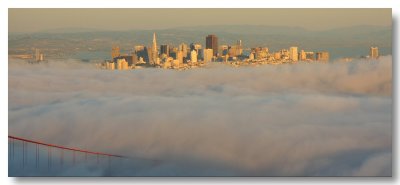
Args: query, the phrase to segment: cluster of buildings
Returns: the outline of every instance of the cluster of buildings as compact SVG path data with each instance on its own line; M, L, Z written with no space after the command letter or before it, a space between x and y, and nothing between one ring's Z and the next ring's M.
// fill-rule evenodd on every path
M271 53L267 47L259 47L248 49L250 53L246 55L242 54L244 49L241 40L236 41L236 43L232 45L218 45L218 37L215 35L208 35L205 39L206 46L204 47L198 43L192 43L189 45L182 43L177 47L171 45L163 44L159 46L157 44L157 38L155 33L153 33L153 38L152 45L149 47L142 45L135 45L131 53L122 55L118 46L113 46L111 53L111 60L107 60L99 66L102 67L100 68L114 70L125 70L146 67L153 67L171 69L184 69L200 67L205 65L210 62L228 62L236 66L252 64L271 64L294 63L301 61L308 62L316 61L319 62L327 62L330 58L329 52L325 51L317 51L319 52L299 50L299 48L295 46L291 47L288 49L282 49ZM370 58L378 58L379 54L377 47L371 47L370 54Z
M278 51L274 52L269 52L269 49L265 47L252 48L250 54L248 58L248 61L252 62L256 61L261 62L267 62L265 63L274 62L283 63L288 62L309 61L329 61L330 57L329 52L325 51L318 52L299 50L298 47L293 46L288 49L282 49Z
M158 47L156 35L154 32L152 45L149 47L142 45L136 45L130 54L122 55L118 46L113 46L111 53L111 60L105 61L101 66L102 68L109 69L125 70L146 67L155 67L164 68L181 69L194 68L202 66L209 62L218 60L218 38L214 35L208 35L206 38L206 45L205 49L200 43L192 43L188 45L182 42L177 48L170 45L163 44ZM238 55L242 53L241 45L233 46L226 47L229 52L233 54ZM241 41L237 43L241 44Z
M32 56L28 58L30 59L29 62L32 63L37 63L45 61L44 54L39 50L41 49L35 48L34 47L33 54L31 55Z
M371 60L376 60L380 57L379 52L379 48L375 46L376 47L370 47L369 54L370 55L362 56L359 58ZM344 62L350 62L354 60L354 58L348 57L344 57L346 58L342 58L337 61Z

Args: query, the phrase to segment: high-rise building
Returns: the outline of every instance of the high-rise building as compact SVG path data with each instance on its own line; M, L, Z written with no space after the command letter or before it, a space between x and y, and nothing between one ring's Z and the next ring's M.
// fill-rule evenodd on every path
M120 47L118 46L114 46L113 45L111 54L112 60L115 58L120 56Z
M197 51L196 50L192 50L191 53L191 61L192 63L196 63L197 61Z
M299 60L301 61L305 61L306 59L306 52L303 50L301 50L299 54Z
M155 64L157 60L158 56L158 50L157 48L156 35L154 31L153 35L152 50L152 63Z
M177 59L177 54L179 50L179 48L172 47L171 49L170 47L169 53L169 57L171 57L175 59ZM167 56L166 58L168 58Z
M189 48L190 48L190 52L191 51L195 50L194 43L190 43Z
M228 52L229 56L232 57L236 57L242 55L243 50L242 49L240 45L233 45L235 46L230 46Z
M204 62L211 62L213 57L213 50L211 49L204 49L203 52L204 52L203 56L204 60Z
M243 54L242 40L238 40L236 46L231 47L231 48L234 52L233 55L235 56L239 56Z
M290 54L289 50L286 49L282 49L278 52L280 52L280 59L285 59L286 60L290 59Z
M37 48L35 48L35 54L34 55L35 61L40 61L40 50Z
M180 61L179 62L179 64L183 64L183 51L177 51L176 56L176 60Z
M114 70L115 68L115 63L113 61L110 61L106 62L106 69L110 70Z
M168 58L170 53L170 49L169 45L160 45L160 55L165 54Z
M220 45L219 48L219 52L218 53L222 56L228 55L229 50L229 46L227 45Z
M242 46L242 40L238 40L237 43L238 46Z
M181 43L178 48L181 52L182 50L183 57L186 58L187 57L188 47L185 43Z
M135 51L134 52L137 56L138 59L142 58L142 59L145 63L149 64L150 61L149 60L150 57L149 56L148 50L146 46L140 45L138 45L134 47Z
M191 43L190 46L190 51L195 50L197 53L198 54L197 59L199 59L203 58L202 55L203 54L202 49L202 45L198 43Z
M197 58L198 56L198 60L202 60L203 62L204 58L204 49L200 48L202 49L198 49L197 51L198 55Z
M299 59L298 54L298 47L290 47L289 54L289 58L293 61L298 61L298 57Z
M128 65L135 66L138 61L138 57L136 53L134 52L132 52L131 55L131 62L130 64L128 60Z
M371 47L370 50L370 58L375 59L379 58L379 51L378 47Z
M40 49L36 48L35 48L33 52L34 52L32 57L33 57L36 62L44 61L44 55L45 54L41 53Z
M134 65L137 63L137 55L134 53L130 54L132 55L124 55L117 57L113 59L113 62L117 62L118 60L123 59L126 61L129 66Z
M249 60L254 60L255 59L254 54L254 52L251 52L249 56Z
M206 49L213 49L213 56L216 56L217 58L218 54L218 38L214 35L208 35L206 38Z
M317 52L316 55L316 61L329 61L329 52L324 51L322 52Z
M120 70L127 70L128 68L128 63L124 58L120 58L119 60L118 58L116 64L117 62L117 69Z

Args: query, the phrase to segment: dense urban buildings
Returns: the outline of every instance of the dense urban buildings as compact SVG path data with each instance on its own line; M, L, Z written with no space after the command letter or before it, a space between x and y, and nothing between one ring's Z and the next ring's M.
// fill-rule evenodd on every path
M218 38L215 34L206 36L206 45L205 49L200 43L189 43L191 44L181 43L176 47L170 44L161 44L158 49L156 33L153 33L153 38L151 48L144 45L135 45L131 53L121 55L119 46L112 46L111 59L106 61L100 65L101 68L113 70L123 70L147 67L152 67L168 69L185 69L201 67L210 62L224 62L236 66L240 66L266 64L292 64L300 62L326 62L330 61L330 53L327 51L306 51L296 46L292 46L287 49L281 49L277 51L272 51L267 47L259 47L244 49L242 40L238 40L232 45L226 44L218 45ZM379 57L378 47L371 47L369 57L375 59ZM43 56L42 57L36 60L43 60ZM248 53L243 53L245 49Z
M304 62L327 62L331 61L331 56L329 52L324 50L312 51L308 51L297 46L291 46L287 48L283 48L278 50L272 50L266 46L261 46L250 48L244 46L243 42L239 39L232 43L224 43L218 46L218 37L215 35L207 35L205 40L206 48L200 43L192 42L189 44L182 42L177 45L161 43L159 46L157 43L157 35L153 32L152 42L147 46L143 44L134 45L132 48L126 48L126 43L123 49L118 45L114 44L111 48L111 58L102 62L97 62L99 68L114 70L124 70L151 67L169 69L176 69L181 70L202 67L211 62L220 62L237 67L240 66L268 64L292 64ZM37 48L32 48L29 54L12 55L11 57L27 60L31 63L37 63L45 60L43 51ZM369 48L361 58L379 59L379 48L375 46ZM346 62L354 61L352 57L335 58L335 61Z
M35 51L35 59L37 62L44 61L44 54L40 52L40 50L36 48Z

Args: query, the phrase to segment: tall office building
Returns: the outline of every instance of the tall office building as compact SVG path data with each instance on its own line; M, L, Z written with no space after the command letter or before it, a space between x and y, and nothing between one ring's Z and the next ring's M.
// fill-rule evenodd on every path
M35 54L34 55L35 61L40 61L40 50L37 48L35 48Z
M170 49L169 45L160 45L160 55L165 54L167 55L167 57L171 56L169 55L170 51Z
M150 59L148 51L148 48L145 46L142 45L138 45L134 47L135 51L134 53L137 55L138 60L140 60L141 57L145 63L146 62L148 64L150 63Z
M195 50L195 44L194 43L190 43L189 47L190 49L190 51Z
M242 55L243 53L243 51L242 40L238 40L237 42L237 46L236 51L237 55Z
M110 62L106 62L106 69L113 70L115 69L115 63L112 61L108 61Z
M298 61L298 57L299 59L298 54L298 47L290 47L289 54L289 58L293 61Z
M213 57L213 50L211 49L204 49L203 52L204 52L203 56L204 60L204 62L211 62Z
M191 61L192 63L196 63L197 61L197 51L196 50L192 50L191 53Z
M153 54L153 50L150 46L149 48L145 48L147 49L146 54L147 52L148 62L147 61L148 65L154 65L155 64L155 60L153 60L153 56L154 58Z
M44 54L42 53L40 53L39 57L39 61L44 61Z
M158 56L158 50L157 48L156 35L154 31L153 36L152 51L152 63L155 64L157 60Z
M325 52L317 52L316 55L316 61L329 61L329 52L323 51Z
M305 61L306 59L306 52L303 50L301 50L299 56L299 60L301 61Z
M114 46L113 45L111 54L112 60L115 58L120 56L120 50L119 46Z
M219 52L218 53L222 56L228 55L229 47L228 45L220 45L219 48Z
M379 56L379 51L378 47L371 47L370 50L370 58L375 59L377 59Z
M178 48L181 52L182 50L183 57L186 58L187 57L188 47L185 43L181 43Z
M217 58L218 54L218 38L214 35L208 35L206 38L206 49L213 49L213 56L216 56Z
M128 63L125 59L121 58L122 59L117 59L117 63L116 61L117 64L116 68L119 70L127 70L128 68Z
M228 52L229 56L232 57L236 57L242 55L243 50L242 50L241 46L237 45L233 46L230 46Z
M174 59L178 60L179 64L183 64L183 51L179 51L179 49L176 54L176 58Z
M249 56L249 60L254 60L255 56L254 58L254 53L252 51Z

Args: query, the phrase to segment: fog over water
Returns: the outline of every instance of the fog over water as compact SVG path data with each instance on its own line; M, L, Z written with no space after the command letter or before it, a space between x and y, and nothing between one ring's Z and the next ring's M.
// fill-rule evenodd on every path
M46 64L33 65L22 61L9 60L9 134L56 144L134 157L122 164L104 168L89 165L78 165L51 171L41 170L22 172L17 165L9 165L10 175L44 175L145 176L330 176L391 176L392 169L392 56L383 56L378 61L358 60L347 63L339 62L321 63L300 63L292 65L269 65L235 68L222 64L212 64L206 68L182 71L158 69L145 69L126 71L112 71L96 69L93 64L70 61L50 61Z

